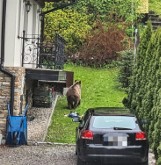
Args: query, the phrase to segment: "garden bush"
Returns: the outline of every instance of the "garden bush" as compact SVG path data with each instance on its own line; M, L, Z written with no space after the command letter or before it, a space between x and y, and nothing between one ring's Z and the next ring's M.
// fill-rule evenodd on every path
M130 84L130 78L132 75L132 68L134 57L134 51L132 50L125 50L127 51L123 51L119 54L121 54L120 65L119 65L120 67L120 71L118 79L119 79L119 82L121 82L121 87L125 89L126 90L128 90L128 88Z
M130 48L131 42L130 38L127 36L123 28L120 28L117 23L112 24L104 25L99 21L98 21L95 27L95 29L91 34L86 40L86 42L80 50L79 53L74 56L73 55L70 59L75 63L80 63L80 61L82 65L96 67L102 67L106 65L119 58L119 56L118 52L125 50L126 48Z

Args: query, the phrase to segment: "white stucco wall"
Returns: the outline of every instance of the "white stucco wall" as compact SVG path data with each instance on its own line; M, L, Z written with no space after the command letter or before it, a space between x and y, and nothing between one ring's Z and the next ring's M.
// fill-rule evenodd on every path
M17 29L18 13L18 0L9 0L7 1L6 16L6 23L5 40L5 58L4 65L7 66L15 66L19 64L17 60L17 64L15 65L14 62L15 55L16 43L15 41L17 36L17 31L16 27Z
M23 33L24 29L27 35L28 33L30 36L26 36L28 37L31 37L31 33L32 34L40 34L40 22L38 18L39 18L37 10L39 8L35 2L31 0L30 0L31 4L31 9L29 13L27 14L25 7L25 2L22 0L7 0L6 20L6 29L5 38L6 36L5 43L5 57L4 66L13 67L20 67L22 64L22 45L23 41L21 37L23 37ZM31 67L33 66L25 65L23 66L26 67Z

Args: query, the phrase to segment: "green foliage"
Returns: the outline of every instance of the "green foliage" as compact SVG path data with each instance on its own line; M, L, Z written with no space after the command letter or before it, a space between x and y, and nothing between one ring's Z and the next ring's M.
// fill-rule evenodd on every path
M144 64L147 59L149 59L149 54L146 54L147 48L149 44L149 41L151 37L152 31L152 27L150 23L149 22L147 26L144 30L141 37L139 46L137 50L137 55L136 55L132 70L132 75L131 79L130 88L128 94L128 98L129 108L130 108L135 111L139 111L138 110L137 108L141 108L137 105L136 107L136 102L140 104L142 104L142 99L141 99L143 96L145 91L142 90L144 90L144 86L146 81L145 76L147 69L147 67L145 70L145 65ZM144 79L141 77L144 76ZM148 61L146 64L148 65ZM145 74L144 72L145 71Z
M125 22L128 26L124 30L128 33L130 28L131 30L132 25L135 21L137 17L135 13L136 4L132 10L132 7L131 0L122 1L120 0L103 0L99 1L93 0L79 0L76 4L67 8L55 11L50 13L45 16L45 36L46 36L45 40L51 39L55 32L59 33L66 41L66 46L67 54L71 54L75 53L86 40L88 36L89 38L90 33L94 28L97 20L101 20L103 23L112 22L119 22L121 27ZM46 7L42 10L45 11L49 10L55 7L61 7L61 3L65 1L62 1L58 3L46 3ZM128 34L131 35L131 32ZM134 12L132 12L133 10L134 8ZM137 4L136 0L135 3Z
M132 75L132 67L134 58L134 54L133 50L126 50L128 51L124 51L119 54L121 54L120 67L120 71L118 79L119 79L119 82L121 82L123 88L127 89L129 87L130 83L130 78Z
M137 6L137 1L135 1L135 4L133 10L132 8L132 4L131 0L121 1L123 0L114 0L116 1L110 0L98 0L100 1L92 0L79 0L77 5L76 7L80 12L82 8L82 7L87 9L86 10L87 14L90 14L94 20L92 21L97 20L97 19L99 15L99 19L100 17L102 21L108 21L110 18L110 21L116 21L115 18L119 18L119 19L132 22L132 20L134 20L136 19L135 10ZM134 10L134 13L131 11Z
M159 40L158 41L158 49L156 50L155 61L153 59L153 64L154 62L152 69L152 77L153 85L152 89L154 92L154 94L152 94L156 97L153 97L153 105L154 105L149 115L149 119L150 118L152 122L151 122L149 130L152 133L148 135L151 137L150 138L153 143L152 146L155 151L156 151L157 145L159 144L160 134L160 119L161 113L160 115L161 109L160 110L161 96L161 84L160 80L161 66L160 64L161 60L161 50L159 44L160 46L161 41L160 37L161 33L161 29L157 31L156 34L157 35ZM155 69L156 73L154 75L154 71Z
M80 106L78 107L74 110L72 111L77 111L81 116L88 108L92 107L103 106L119 107L123 107L122 100L122 98L126 95L124 91L120 89L118 89L119 84L117 80L118 73L118 69L117 68L103 69L98 69L87 67L78 66L70 64L69 66L69 64L65 66L65 70L71 71L75 71L74 72L75 79L83 81L82 82L82 97ZM77 125L77 123L73 123L70 118L69 118L63 115L65 114L69 114L70 112L68 108L67 110L67 104L66 97L64 96L59 97L59 98L55 108L54 113L52 118L52 122L49 128L47 138L46 136L46 141L54 142L69 143L75 143L75 129Z
M160 141L158 148L157 149L158 155L160 155L157 160L157 165L161 165L161 143Z
M161 157L159 157L157 161L157 165L161 165Z
M149 0L149 7L151 11L153 11L161 16L161 1L159 0Z
M119 52L125 50L123 49L129 48L130 43L131 45L131 41L129 38L125 33L122 27L121 29L118 24L114 23L115 24L109 24L105 26L100 22L98 21L96 25L95 29L91 35L87 38L86 42L82 47L79 52L79 54L73 55L70 59L75 63L80 64L80 61L82 65L94 67L103 67L115 60L117 60L119 57Z
M75 52L82 44L85 40L86 37L88 33L91 29L91 27L88 23L88 16L84 13L79 13L75 10L69 9L67 10L58 10L57 12L53 12L48 15L45 20L46 21L45 26L45 32L46 40L50 39L54 34L56 32L58 33L65 38L67 45L66 43L66 47L68 51L68 53L73 52Z
M136 114L140 119L144 118L151 122L150 123L150 124L145 127L145 128L148 133L148 134L150 145L154 152L156 156L156 157L161 157L160 142L161 144L161 107L161 84L160 80L161 76L161 46L160 48L161 42L161 29L157 29L156 31L152 31L150 23L149 22L144 34L142 35L139 47L135 63L133 70L132 80L130 85L130 89L128 95L128 99L127 101L129 106ZM158 160L158 164L160 164L160 158Z

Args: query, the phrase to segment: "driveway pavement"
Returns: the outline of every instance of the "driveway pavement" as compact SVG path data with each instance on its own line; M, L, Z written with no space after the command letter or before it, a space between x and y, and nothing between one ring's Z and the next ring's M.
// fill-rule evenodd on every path
M25 146L14 147L0 146L0 165L76 165L75 146L73 145L63 145L59 144L55 145L51 144L36 144L35 142L35 145L31 145ZM155 161L154 156L150 151L149 156L149 165L155 165Z
M71 145L31 145L27 146L11 147L1 146L0 149L0 165L76 165L76 158L74 153L75 147Z

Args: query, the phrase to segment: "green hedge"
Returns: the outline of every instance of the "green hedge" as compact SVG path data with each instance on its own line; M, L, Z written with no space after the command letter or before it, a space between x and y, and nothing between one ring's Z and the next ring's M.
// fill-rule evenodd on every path
M152 26L149 22L142 36L141 37L139 46L137 51L137 55L134 63L132 71L132 75L129 89L128 94L127 102L126 106L132 110L138 117L140 119L146 119L150 122L149 123L146 127L146 131L148 132L149 142L150 140L150 146L155 154L157 159L157 164L160 165L161 163L161 28L159 28L155 31L152 30Z

